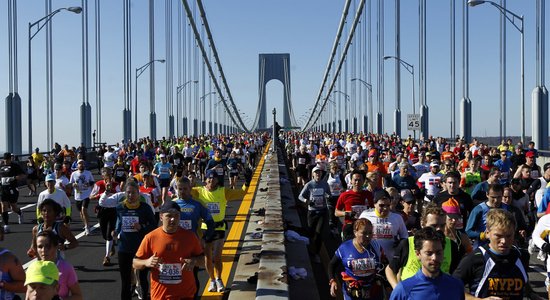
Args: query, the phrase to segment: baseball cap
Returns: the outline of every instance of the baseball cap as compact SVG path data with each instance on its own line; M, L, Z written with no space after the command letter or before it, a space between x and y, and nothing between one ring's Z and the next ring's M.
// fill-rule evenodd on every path
M430 163L430 167L439 167L440 166L438 161L433 161Z
M390 199L390 196L388 192L384 190L379 190L374 193L374 203L375 203L380 200L385 198L386 199Z
M411 191L408 189L403 189L400 194L403 201L404 201L408 203L410 202L414 202L415 199L414 198Z
M77 164L81 163L81 162L85 163L86 162L82 159L78 159Z
M535 157L535 153L532 151L527 151L525 155L527 157Z
M209 169L211 170L207 170L205 173L205 178L215 178L217 175L215 171L216 170Z
M41 283L47 285L52 285L55 281L59 281L59 271L57 267L54 262L48 261L41 261L37 260L29 266L26 272L26 279L24 285L26 286L32 283Z
M449 198L448 200L442 203L442 209L449 215L459 215L461 214L460 207L458 201L453 198Z
M164 158L167 156L163 153L159 155L160 158Z
M45 180L46 182L51 181L56 181L56 178L54 174L52 173L48 174L47 174L45 178Z
M373 157L377 155L377 150L375 149L371 149L368 154L369 157Z
M180 207L176 202L172 201L166 201L161 207L160 209L160 213L165 213L173 211L180 212Z
M321 171L323 170L317 165L312 169L312 172Z
M414 152L418 152L418 146L417 148L416 146L412 148L413 153Z

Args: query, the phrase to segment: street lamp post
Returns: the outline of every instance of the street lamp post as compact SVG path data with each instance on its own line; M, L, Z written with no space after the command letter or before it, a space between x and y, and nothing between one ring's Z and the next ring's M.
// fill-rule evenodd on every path
M137 129L138 119L137 115L138 109L138 79L141 75L149 66L155 62L165 63L165 59L156 59L151 61L150 61L144 65L138 68L136 68L135 83L135 108L134 115L135 119L134 123L135 136L134 134L135 139L136 143L138 139L138 133Z
M384 60L386 60L392 58L398 61L412 76L412 108L413 114L416 114L415 101L415 80L414 69L414 65L410 64L403 60L395 56L384 56ZM416 131L413 131L414 138L416 139ZM421 128L421 131L427 130L427 128Z
M197 84L199 82L196 80L189 80L176 88L177 102L177 111L176 115L177 123L176 121L177 130L177 134L179 134L179 111L180 113L179 104L179 96L187 84L188 85L189 83L193 83ZM183 134L187 135L187 121L186 116L184 113L183 118L185 120L182 120L183 124L183 129L182 127ZM183 103L183 110L185 111L186 106Z
M359 78L352 78L351 81L358 81L365 85L368 90L369 94L367 101L365 105L365 111L366 111L363 115L363 130L368 133L368 119L372 120L372 101L368 101L373 99L372 98L372 85L363 80ZM369 116L367 109L367 104L369 108L371 113ZM373 130L372 127L371 130Z
M345 96L344 112L345 117L344 124L344 131L348 132L347 131L349 130L349 126L348 109L348 103L350 100L350 96L342 91L336 90L332 92L335 93L339 93Z
M31 43L32 39L36 36L45 25L52 20L53 16L60 12L64 10L78 14L82 12L82 7L69 7L67 8L60 8L54 11L33 23L29 22L28 27L28 98L28 150L30 155L33 151L32 150L32 58L31 54L32 52ZM37 30L32 34L32 29L34 26L38 26ZM48 148L53 145L47 145Z
M210 92L209 92L200 97L199 102L201 103L205 100L206 96L218 94L214 91ZM204 114L202 123L203 121L204 134L206 134L206 114ZM212 115L210 113L209 118L209 130L211 130L212 119ZM209 102L211 108L212 104L212 103L211 99ZM204 107L206 106L206 103L205 102L203 105L200 106ZM210 110L211 113L211 109L210 108ZM208 98L210 99L212 98Z
M486 3L489 3L498 9L500 13L504 15L507 20L520 32L521 36L521 71L520 80L521 98L520 109L521 131L521 141L525 144L525 102L524 69L524 17L516 14L507 9L492 1L474 0L469 0L467 4L471 7ZM516 19L520 21L519 26L516 22Z

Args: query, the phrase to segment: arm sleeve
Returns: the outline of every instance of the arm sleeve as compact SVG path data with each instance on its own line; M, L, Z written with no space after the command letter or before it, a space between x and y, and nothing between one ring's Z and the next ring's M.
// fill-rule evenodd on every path
M299 195L298 198L301 202L306 203L309 198L309 183L305 185Z
M393 274L398 274L399 270L404 266L406 265L408 259L409 240L407 239L403 239L399 244L394 252L394 254L392 258L390 258L390 262L389 265L390 269L395 273Z
M541 186L541 181L537 179L538 180L534 180L529 187L526 192L526 194L530 195L538 190Z
M469 237L475 239L479 238L480 232L476 231L476 224L478 223L478 219L480 216L480 214L477 206L476 206L470 215L467 222L465 230L468 236Z
M338 278L338 271L342 269L343 269L343 265L341 259L337 253L337 251L334 256L332 258L328 265L328 275L329 279L334 279Z

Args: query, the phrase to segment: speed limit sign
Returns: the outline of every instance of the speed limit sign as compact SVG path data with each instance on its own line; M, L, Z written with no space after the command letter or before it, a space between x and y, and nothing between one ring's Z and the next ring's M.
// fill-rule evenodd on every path
M421 118L420 114L407 114L407 126L408 130L420 130L421 128Z

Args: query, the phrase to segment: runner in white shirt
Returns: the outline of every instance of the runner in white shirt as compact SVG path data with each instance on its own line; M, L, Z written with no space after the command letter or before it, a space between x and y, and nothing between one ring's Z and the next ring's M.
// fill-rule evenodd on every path
M66 224L70 221L71 211L71 203L65 192L61 189L56 188L56 179L54 174L50 172L45 178L45 185L47 189L41 192L38 196L37 205L36 204L37 210L37 219L40 219L41 213L38 208L43 201L47 199L52 199L61 206L63 210L60 215L60 219L65 221Z
M369 219L373 226L373 235L372 239L377 241L382 247L387 257L393 257L394 249L399 243L400 239L408 238L408 232L402 217L401 215L390 211L390 207L391 199L389 194L384 190L379 190L374 193L374 203L375 209L373 210L364 211L359 218Z
M104 167L106 167L113 168L115 163L117 160L117 156L114 151L112 147L109 147L107 152L105 152L104 157Z
M417 181L422 184L422 188L425 192L424 201L431 202L435 195L437 195L441 189L441 179L443 175L439 172L440 168L438 161L432 161L430 164L430 172L423 174Z
M88 235L89 233L89 217L87 209L89 204L92 187L96 184L92 174L89 170L85 170L85 161L80 158L77 162L77 170L71 174L70 183L74 189L74 198L76 202L76 206L79 212L84 225L85 234Z
M426 156L424 152L421 152L419 155L419 161L412 166L416 169L416 174L419 178L422 174L429 172L430 168L430 163L428 162L426 162Z

